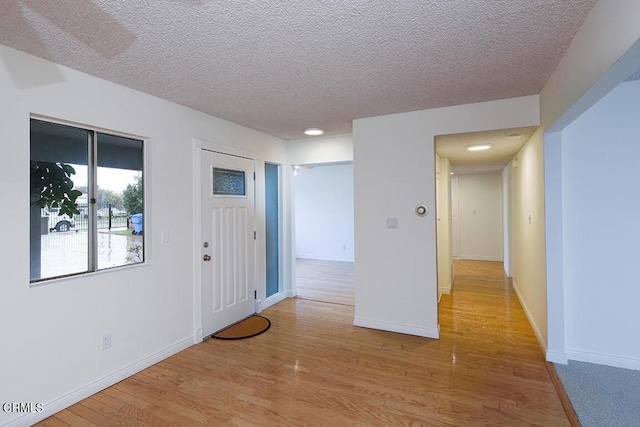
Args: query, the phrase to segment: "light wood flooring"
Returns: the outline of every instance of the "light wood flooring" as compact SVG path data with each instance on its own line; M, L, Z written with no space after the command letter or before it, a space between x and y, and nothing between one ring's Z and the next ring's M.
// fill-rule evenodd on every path
M270 331L250 339L234 341L207 340L161 362L41 422L40 426L170 425L315 426L371 426L424 425L430 426L523 425L559 426L569 425L559 399L548 375L542 353L512 289L499 273L497 265L461 263L451 294L443 296L440 305L441 340L436 340L352 326L354 307L346 305L324 303L302 299L288 299L262 312L273 322Z
M298 298L339 304L354 305L354 262L348 262L330 261L301 259L296 259L296 287L298 294Z

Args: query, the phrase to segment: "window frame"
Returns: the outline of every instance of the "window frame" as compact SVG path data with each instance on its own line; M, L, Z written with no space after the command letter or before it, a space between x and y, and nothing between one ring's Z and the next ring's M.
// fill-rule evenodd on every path
M87 142L88 153L87 162L87 194L88 230L87 271L72 273L36 279L29 278L29 287L36 287L70 279L96 275L117 270L141 267L149 264L149 256L150 252L147 238L148 220L143 217L143 228L146 232L142 234L143 244L143 261L98 269L98 225L96 197L98 192L97 172L98 166L97 156L98 148L98 134L105 134L113 136L136 140L142 143L142 195L143 214L148 211L148 183L149 177L148 152L149 138L138 135L70 121L32 113L29 117L28 126L29 147L31 136L31 124L33 120L58 125L71 127L87 131L89 140ZM29 149L29 161L31 161L31 149ZM29 244L29 252L31 252L31 244Z

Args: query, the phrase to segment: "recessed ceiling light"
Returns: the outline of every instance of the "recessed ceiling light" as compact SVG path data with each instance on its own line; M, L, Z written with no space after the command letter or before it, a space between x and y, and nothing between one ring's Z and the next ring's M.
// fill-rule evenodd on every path
M465 148L469 151L480 151L490 149L490 145L486 144L481 144L483 145L474 145L468 146Z
M321 129L317 128L308 128L304 130L304 134L311 136L316 136L321 135L325 132Z

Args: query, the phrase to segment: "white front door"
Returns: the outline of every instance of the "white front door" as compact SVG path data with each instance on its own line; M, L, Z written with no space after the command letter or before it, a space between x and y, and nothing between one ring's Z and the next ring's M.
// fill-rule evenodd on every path
M255 307L254 202L254 165L253 160L220 153L202 150L202 240L201 244L202 270L202 292L203 336L207 336L254 313Z

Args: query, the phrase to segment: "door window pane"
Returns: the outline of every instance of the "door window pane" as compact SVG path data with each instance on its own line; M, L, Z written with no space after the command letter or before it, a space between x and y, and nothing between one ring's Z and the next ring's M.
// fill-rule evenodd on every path
M213 168L213 195L229 195L244 196L246 195L245 184L245 172L240 170L234 170L219 168Z

